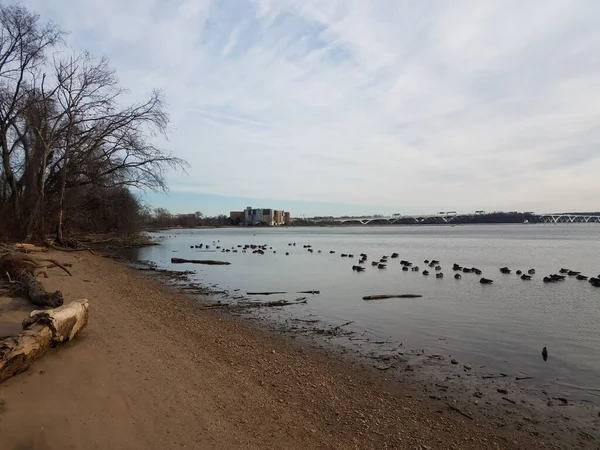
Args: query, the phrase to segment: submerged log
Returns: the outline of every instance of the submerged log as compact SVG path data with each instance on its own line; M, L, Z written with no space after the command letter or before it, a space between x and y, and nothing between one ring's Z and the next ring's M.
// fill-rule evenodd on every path
M0 382L28 369L34 360L42 356L48 348L72 339L86 326L88 319L88 300L79 300L56 309L43 311L37 310L32 312L29 318L24 321L23 326L25 331L16 336L0 340Z
M307 302L306 298L300 298L293 302L292 302L285 300L280 300L269 302L268 302L257 304L258 307L273 307L286 306L298 304L303 304L307 303Z
M39 281L38 282L30 272L22 272L17 278L17 280L22 286L27 296L34 305L55 308L60 307L63 303L63 294L59 291L51 292L47 292Z
M320 294L320 291L318 290L309 290L307 291L299 291L296 293L301 294L310 294L315 295Z
M394 298L418 298L422 297L422 295L412 294L402 294L392 295L384 294L380 294L378 295L371 295L363 297L363 300L378 300Z
M189 263L193 264L214 265L228 265L232 264L230 262L213 260L191 260L180 258L171 258L171 263L174 264L180 264Z
M286 292L280 291L268 291L266 292L247 292L246 296L247 295L266 295L264 296L271 295L277 295L286 294Z

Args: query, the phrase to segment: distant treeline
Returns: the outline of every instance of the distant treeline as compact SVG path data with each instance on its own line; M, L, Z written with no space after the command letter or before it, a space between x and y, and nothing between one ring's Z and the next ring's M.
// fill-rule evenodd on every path
M493 212L489 213L465 216L457 216L450 222L454 224L467 224L490 223L494 224L511 223L523 223L526 221L530 223L536 223L540 222L539 216L529 212Z
M199 211L189 214L173 214L164 208L157 208L152 211L148 211L144 219L144 226L148 229L155 229L174 228L217 227L238 225L226 215L220 215L212 217L205 216Z
M382 225L396 226L401 225L419 225L448 224L452 225L473 224L505 224L528 223L541 223L541 217L531 212L518 212L495 212L467 215L458 215L451 218L447 216L433 216L417 223L413 217L398 217L394 223L389 223L385 220L370 222L371 226ZM224 214L212 217L205 216L200 212L189 214L172 214L164 208L158 208L152 211L145 210L143 221L146 228L155 229L179 227L183 228L206 227L240 226L240 219L232 219ZM343 224L332 219L333 218L315 220L311 219L296 218L292 221L291 226L357 226L356 221ZM585 215L596 215L600 216L600 212L592 212L590 213L556 213L560 214ZM446 222L443 221L442 217L446 217ZM371 219L376 216L367 216ZM384 215L378 218L385 219Z

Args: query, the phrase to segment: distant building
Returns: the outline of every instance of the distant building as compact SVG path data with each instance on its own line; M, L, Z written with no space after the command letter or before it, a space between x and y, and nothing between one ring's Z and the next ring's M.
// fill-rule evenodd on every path
M269 209L265 208L253 208L249 206L243 211L230 211L230 218L241 225L250 226L262 225L271 226L277 226L288 225L291 220L290 213L282 210Z
M242 223L244 220L245 211L231 211L230 214L230 219L234 220L235 221L239 219Z

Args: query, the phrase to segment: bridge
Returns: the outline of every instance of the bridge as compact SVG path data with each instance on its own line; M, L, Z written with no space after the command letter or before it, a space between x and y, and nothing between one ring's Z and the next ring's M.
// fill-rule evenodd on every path
M384 216L362 217L319 218L306 219L317 223L322 222L345 224L367 225L372 224L439 224L450 223L454 221L458 218L467 218L482 214L478 213L466 214L446 213L439 213L435 214L407 215L399 215L386 217Z
M600 215L591 215L575 214L555 213L553 214L543 214L539 215L540 222L545 223L600 223Z
M477 212L466 214L446 213L411 215L393 216L351 217L329 218L315 218L307 220L317 223L323 222L352 225L377 225L410 224L451 224L454 222L462 222L484 214ZM549 213L545 214L531 214L536 222L547 223L600 223L600 215L591 215L560 213Z
M358 224L362 225L377 224L438 224L449 223L457 217L460 217L456 215L451 216L434 214L430 214L426 215L413 215L397 216L383 217L379 216L367 217L350 217L336 218L328 220L341 224ZM317 220L321 222L326 220Z

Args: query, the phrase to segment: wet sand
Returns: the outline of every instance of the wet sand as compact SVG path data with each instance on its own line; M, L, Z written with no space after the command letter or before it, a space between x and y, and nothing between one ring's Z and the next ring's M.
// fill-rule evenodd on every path
M530 429L529 424L539 418L522 419L523 427L501 426L503 416L490 416L494 411L464 415L460 404L432 394L410 374L394 377L331 353L314 348L213 309L205 309L195 300L178 293L118 262L89 254L52 253L53 257L73 264L73 278L54 270L43 283L50 290L60 289L68 300L87 298L90 303L90 325L72 342L51 350L25 372L0 385L0 449L167 449L182 448L205 449L290 449L299 448L366 449L469 449L598 448L598 440L577 433L554 435ZM13 323L27 312L10 312Z

